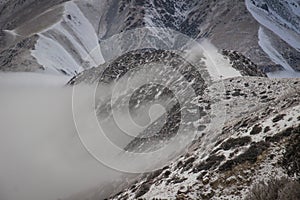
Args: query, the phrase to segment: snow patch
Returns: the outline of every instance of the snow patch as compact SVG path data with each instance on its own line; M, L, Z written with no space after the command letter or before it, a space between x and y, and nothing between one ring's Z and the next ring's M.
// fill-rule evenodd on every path
M258 22L272 31L291 46L295 48L298 51L300 51L300 37L299 32L300 32L299 28L292 24L288 21L282 18L279 14L272 10L267 11L260 8L256 6L254 1L252 0L245 0L247 8L249 11ZM299 15L297 7L291 11L295 11L296 15ZM290 13L293 14L295 13Z
M206 40L205 40L201 42L201 45L203 49L203 53L205 57L204 61L206 64L208 71L210 74L213 80L220 80L235 77L242 76L240 72L233 68L228 59L224 58L224 56L217 51L219 50L208 41Z
M39 63L40 64L45 68L45 72L50 73L55 73L59 72L59 71L67 74L74 75L83 70L81 67L67 51L65 50L63 46L56 41L50 38L48 38L40 34L40 38L37 42L36 47L35 45L36 50L32 51L32 55L36 58Z
M35 50L32 51L32 54L37 60L46 70L46 72L55 73L64 73L70 75L75 75L80 72L81 72L86 68L97 67L104 62L98 40L97 34L91 23L89 21L84 15L78 7L77 4L71 1L64 4L64 12L61 20L39 33L39 38L35 47ZM63 37L69 42L60 41L56 40L55 37ZM67 49L72 49L72 51L76 51L77 53L72 52ZM75 57L79 55L81 59ZM77 61L82 59L82 62Z
M288 63L280 53L273 47L272 43L267 35L264 31L262 27L260 27L259 30L258 34L259 40L259 45L270 58L273 62L280 65L284 67L285 71L279 71L268 73L268 76L271 78L291 78L300 77L300 73L295 71Z

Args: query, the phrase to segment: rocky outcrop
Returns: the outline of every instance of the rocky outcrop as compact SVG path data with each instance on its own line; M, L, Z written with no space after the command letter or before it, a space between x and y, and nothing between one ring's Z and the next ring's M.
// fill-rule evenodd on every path
M36 59L31 55L30 50L33 50L35 45L38 38L38 37L39 36L35 35L31 37L23 40L14 45L7 49L1 52L0 57L0 70L3 71L17 72L21 71L30 72L43 71L44 67L37 63Z
M243 55L242 54L237 52L238 51L231 51L223 49L222 52L223 55L229 58L233 68L237 69L243 76L254 76L267 77L267 75L254 63L248 58L247 58Z

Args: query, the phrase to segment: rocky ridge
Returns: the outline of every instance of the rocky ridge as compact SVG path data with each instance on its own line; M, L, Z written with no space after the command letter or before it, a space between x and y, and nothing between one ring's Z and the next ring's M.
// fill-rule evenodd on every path
M240 71L243 76L257 76L266 77L265 71L266 73L267 69L261 69L254 63L248 58L246 58L243 54L239 53L236 51L232 51L224 49L223 48L222 53L223 55L229 58L230 62L233 65L231 66L239 71Z
M299 136L299 121L300 117L299 106L299 81L295 79L293 80L271 80L264 78L254 78L244 77L242 78L236 78L223 81L226 87L226 94L221 94L221 98L226 102L226 109L228 112L226 116L226 122L222 132L215 139L211 147L202 147L205 143L205 137L200 137L193 142L188 151L170 164L162 169L150 174L146 174L139 179L122 192L110 199L217 199L243 199L254 184L262 180L267 180L271 177L280 177L299 178L299 168L295 167L299 162L299 158L293 153L295 159L291 160L289 155L291 152L290 142ZM204 130L203 135L213 134ZM294 140L299 146L299 140Z

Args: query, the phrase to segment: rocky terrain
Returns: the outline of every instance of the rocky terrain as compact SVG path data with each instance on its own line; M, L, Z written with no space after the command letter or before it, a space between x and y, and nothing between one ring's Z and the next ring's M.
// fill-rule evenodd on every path
M67 77L69 81L64 87L69 88L96 86L93 108L99 123L108 134L110 141L126 153L146 154L158 151L171 142L176 148L155 161L169 163L151 172L124 176L125 183L113 180L105 186L92 188L79 194L70 194L69 200L98 199L246 199L252 188L262 181L268 182L271 178L284 179L299 182L300 172L299 142L300 126L300 72L300 2L296 0L277 1L273 0L211 0L176 1L172 0L92 0L88 1L70 0L2 0L0 4L0 72L29 72L49 74ZM121 135L114 113L129 114L120 118L124 124L129 125L128 115L141 127L146 120L141 112L147 113L153 103L164 107L164 113L156 111L152 122L149 126L133 135Z
M142 71L146 66L148 74L154 74L155 78L148 79L144 82L146 86L138 87L133 91L126 91L125 95L120 96L118 101L112 106L110 102L110 97L104 105L99 105L97 109L97 114L108 119L112 114L113 107L122 107L128 100L130 112L133 113L145 104L159 102L160 100L165 101L167 97L171 99L167 109L168 115L168 120L163 128L157 133L153 134L158 123L163 120L159 119L145 130L141 135L153 135L149 138L139 137L130 142L125 149L130 151L145 151L149 149L157 148L162 141L172 138L177 132L180 123L181 127L184 123L182 114L184 109L189 109L194 110L194 100L206 95L202 94L206 88L213 83L214 78L207 67L204 56L199 60L188 60L187 56L184 52L175 53L171 51L150 49L144 49L126 53L112 62L108 62L100 67L91 69L83 72L71 79L68 84L75 85L82 83L102 85L108 85L117 82L129 72L131 80L134 76L141 76L144 74L132 73L132 71ZM241 74L245 76L257 76L265 77L266 75L251 61L240 54L233 52L229 52L224 50L223 53L228 60L230 66L236 69ZM191 111L187 111L188 119L188 124L197 122L206 116L210 111L209 99L203 99L199 105L195 106L198 107L199 116ZM194 97L188 91L187 85L183 88L184 80L177 81L177 76L173 73L173 69L187 80L194 92ZM202 123L200 127L205 128L211 121L209 120L206 124ZM178 102L178 96L182 97L184 103ZM226 78L220 72L220 78ZM176 95L173 90L169 88L176 88ZM162 65L167 67L160 67Z
M244 76L257 76L266 77L267 70L269 69L268 67L264 68L261 68L259 67L248 58L246 57L242 54L235 51L231 51L223 49L221 53L229 58L232 67L239 71Z
M226 92L218 95L226 104L226 120L224 128L219 135L205 130L205 128L198 128L203 136L196 139L185 153L169 165L157 171L143 176L122 192L110 199L230 199L243 199L254 184L260 181L265 181L273 177L288 177L292 179L299 179L299 158L296 154L297 146L290 143L299 144L299 86L300 82L296 79L286 80L271 80L264 78L257 78L243 77L224 80ZM207 137L214 137L210 146L205 146ZM215 83L210 87L215 87L220 83ZM296 157L290 157L291 152Z
M193 63L197 65L197 70L186 71L185 77L193 76L195 81L194 89L200 89L195 99L187 98L197 106L199 114L194 120L197 132L192 143L188 145L188 149L170 158L171 163L154 172L141 175L136 181L124 187L123 191L109 199L244 199L254 185L262 181L267 181L271 178L288 178L292 180L299 178L299 158L295 149L298 143L300 110L299 106L300 94L299 87L300 81L296 79L270 79L250 60L244 56L234 51L223 50L220 54L244 77L227 78L222 76L216 81L205 64L205 56ZM159 51L152 49L146 49L127 53L118 59L101 67L88 70L74 77L68 84L76 85L84 82L90 84L107 84L122 78L127 73L133 70L139 71L141 67L150 63L161 63L175 67L181 66L176 71L181 71L189 66L186 59L169 51ZM168 112L168 120L162 130L154 135L155 129L161 118L123 148L127 151L144 153L161 148L160 143L170 141L178 129L176 124L185 124L185 122L178 120L185 107L177 104L167 108ZM154 103L158 99L173 94L155 85L151 87L142 88L143 92L137 91L131 96L121 96L119 101L113 106L108 103L98 107L98 115L105 116L110 115L112 107L121 105L130 97L130 110L134 110L146 103ZM96 191L91 199L101 198ZM209 76L201 79L201 74L205 74ZM170 73L162 70L161 73ZM220 110L215 112L214 107ZM198 68L201 73L197 75ZM188 115L194 115L190 111ZM294 146L290 146L293 140ZM158 94L162 95L154 98ZM218 130L218 125L222 128ZM194 129L190 127L189 131Z
M279 3L275 1L259 0L235 1L175 1L171 0L165 1L156 0L138 1L117 0L109 1L92 0L87 2L62 0L52 1L32 0L30 1L1 1L0 8L1 15L0 20L0 55L1 71L35 71L68 75L71 76L109 60L102 43L117 34L138 28L149 27L156 27L178 31L193 39L208 38L217 48L231 50L239 52L249 58L259 67L263 69L267 68L268 72L287 70L287 73L272 74L269 76L291 76L299 67L299 50L298 46L299 34L299 2L290 0ZM157 31L152 31L154 37L162 39L162 35L157 35ZM165 37L170 37L166 30ZM18 12L25 9L27 12ZM48 51L55 48L57 51ZM280 6L285 8L280 11Z

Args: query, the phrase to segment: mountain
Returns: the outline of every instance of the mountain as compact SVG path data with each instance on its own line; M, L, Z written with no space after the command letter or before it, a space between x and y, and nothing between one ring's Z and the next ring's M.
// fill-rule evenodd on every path
M296 153L297 143L299 146L299 118L300 114L299 103L299 80L295 79L285 80L272 80L264 78L239 77L241 78L231 78L224 81L226 92L220 94L220 100L226 102L226 120L221 132L217 134L204 127L199 129L202 136L194 140L187 151L169 164L154 172L142 176L117 195L109 199L224 199L244 199L256 182L268 179L292 176L299 178L299 163L299 156L291 157ZM215 83L210 87L220 87L219 83Z
M171 0L163 1L159 0L131 1L119 0L107 1L94 0L89 2L60 0L54 1L34 0L30 1L2 1L0 5L1 15L0 19L1 53L0 60L2 71L41 71L53 73L59 73L71 76L90 68L95 67L108 60L102 47L104 42L117 34L138 28L151 27L156 27L174 30L194 39L207 38L219 49L225 49L239 52L252 60L261 69L269 73L271 77L282 76L298 76L299 56L298 40L299 30L299 2L292 0L282 2L272 1L224 1L175 1Z
M253 199L251 195L261 182L284 181L274 193L262 188L277 197L267 196L273 200L289 194L289 199L299 198L300 158L299 154L300 94L300 41L300 0L231 0L190 0L91 0L87 1L71 0L2 0L0 4L0 72L7 72L35 74L36 82L41 81L42 77L64 77L57 79L64 89L58 92L64 102L60 104L59 98L54 97L58 107L49 113L47 125L54 121L66 131L59 138L68 134L53 153L50 145L56 142L37 136L31 139L45 142L50 160L60 160L72 154L73 147L85 162L68 175L77 175L81 168L92 169L85 178L84 187L79 183L74 183L79 189L69 186L67 191L63 191L65 184L58 193L68 200L97 199ZM75 154L70 161L64 161L65 167L56 166L48 172L67 171L79 162ZM48 98L47 89L43 87L37 96L41 109ZM54 120L55 116L61 110L69 110L65 124L62 116ZM64 150L72 135L72 149ZM106 154L101 161L94 153L100 149L100 155ZM35 163L47 163L45 158L41 160L34 158ZM97 187L98 179L102 175L104 180ZM47 190L51 198L57 193ZM24 110L30 115L31 106ZM98 168L98 161L106 167ZM98 125L101 129L99 135L96 129ZM101 144L96 143L100 134ZM53 177L59 186L59 178ZM103 172L93 176L93 172ZM43 167L36 165L38 170ZM61 84L67 79L67 84Z
M98 38L94 28L82 12L77 4L73 2L69 2L62 4L63 1L31 1L33 2L23 1L18 2L10 1L2 5L1 20L2 40L1 67L3 71L44 71L47 73L61 73L67 75L74 75L78 72L82 71L86 68L98 66L103 60L98 43ZM19 12L19 9L27 11L25 12Z
M150 69L147 73L155 74L153 82L161 80L165 77L172 77L173 68L182 73L184 77L191 77L192 87L196 92L196 97L188 93L188 87L179 87L172 81L162 84L167 88L175 85L180 89L175 98L173 91L169 91L156 85L152 85L134 90L127 89L119 96L110 95L115 99L113 105L110 98L96 106L100 121L113 120L114 111L124 106L129 102L129 111L134 119L140 116L136 111L149 103L154 104L167 97L172 99L165 107L167 116L161 116L134 139L125 138L129 143L123 147L126 151L136 153L147 153L157 151L174 138L177 138L176 133L183 136L182 141L187 137L191 142L183 153L175 151L168 155L171 163L164 166L153 172L143 174L128 185L124 184L122 190L108 199L238 199L244 199L257 182L272 178L292 177L299 178L299 168L289 166L297 166L299 162L299 156L295 155L299 132L299 119L300 115L299 102L299 87L300 81L296 79L269 79L253 64L239 53L232 51L223 51L224 56L220 53L204 51L199 60L188 59L189 53L176 54L172 52L152 49L144 49L130 52L125 54L118 59L107 63L103 66L86 71L73 78L68 84L77 85L82 83L95 84L99 87L115 82L122 82L122 78L133 80L142 74L134 72L132 75L129 71L142 71L144 65L148 70L154 62L154 72ZM222 59L223 64L227 62L228 67L235 66L237 74L231 73L231 77L221 76L215 76L207 64L210 52L215 56L212 60ZM95 191L91 199L101 198L101 193ZM171 69L160 68L158 64L163 62L163 66L171 66ZM178 97L186 97L183 104L178 102ZM198 70L189 67L191 62ZM188 135L196 129L196 135ZM206 44L206 50L212 47ZM145 80L149 85L153 81ZM176 148L181 149L179 144ZM185 121L186 116L190 117ZM125 76L130 73L129 77Z
M255 1L247 0L246 3L248 9L256 20L261 24L258 34L260 46L270 58L273 62L279 65L285 69L287 74L282 76L292 76L295 72L300 70L298 69L299 63L299 58L297 58L299 53L299 22L300 18L299 11L299 1L292 0L279 2L277 1Z

